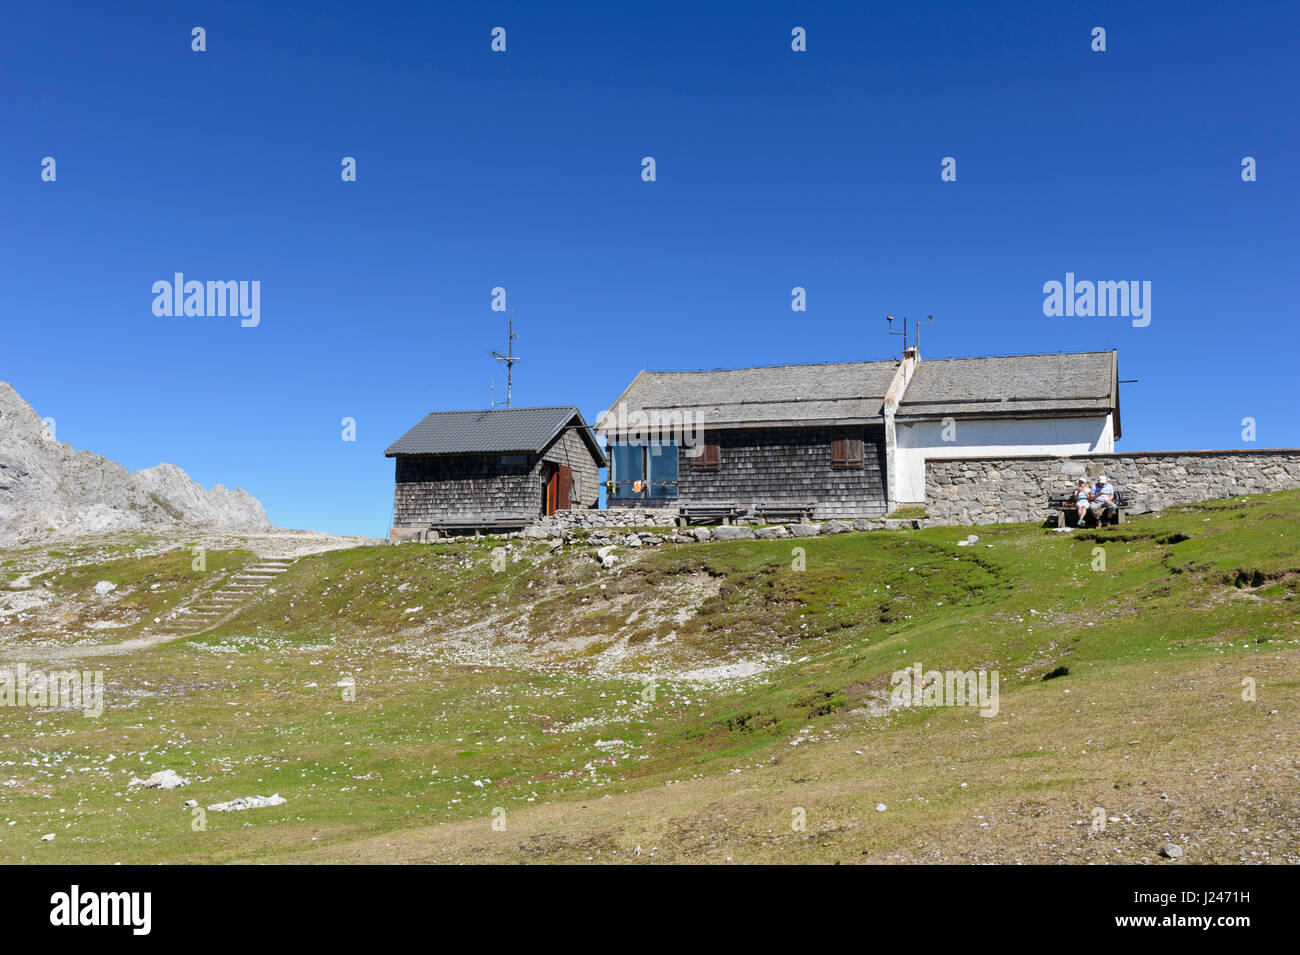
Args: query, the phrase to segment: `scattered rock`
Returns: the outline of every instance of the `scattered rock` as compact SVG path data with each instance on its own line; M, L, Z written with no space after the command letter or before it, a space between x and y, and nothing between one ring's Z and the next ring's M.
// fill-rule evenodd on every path
M714 538L720 541L747 539L753 539L755 536L754 530L748 526L740 525L721 525L713 530L713 534Z
M1181 858L1183 855L1183 851L1181 847L1173 843L1166 843L1159 848L1159 855L1166 858L1173 859Z
M98 581L94 588L97 594L104 595L115 589L117 585L108 581Z
M269 797L254 796L248 797L241 797L231 801L210 805L206 808L211 811L240 811L250 809L271 807L283 804L288 801L277 793Z

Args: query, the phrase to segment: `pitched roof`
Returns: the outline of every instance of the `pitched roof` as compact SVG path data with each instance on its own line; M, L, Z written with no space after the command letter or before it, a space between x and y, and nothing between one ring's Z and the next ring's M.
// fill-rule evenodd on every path
M436 455L484 453L539 453L577 418L578 429L598 462L604 467L604 454L578 409L572 406L547 407L431 412L385 450L385 457L415 454Z
M796 425L883 421L882 404L900 362L886 361L793 365L686 372L640 372L595 428L600 434L618 430L621 413L691 411L703 426ZM1115 437L1119 436L1117 359L1115 351L921 360L904 394L897 416L904 418L941 414L1002 416L1115 412Z
M691 411L704 426L781 423L800 424L839 421L880 422L882 401L898 366L898 361L881 361L777 366L688 372L640 372L607 414L595 424L599 432L615 429L621 405L631 411Z
M1045 413L1102 413L1118 409L1117 360L1115 351L965 358L920 361L899 405L898 417L933 415L1003 415Z

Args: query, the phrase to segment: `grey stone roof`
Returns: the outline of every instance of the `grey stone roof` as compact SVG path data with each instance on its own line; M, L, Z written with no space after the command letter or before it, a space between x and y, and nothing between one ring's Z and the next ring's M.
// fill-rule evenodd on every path
M1118 408L1117 359L1114 351L1098 352L921 360L906 390L897 414L900 418L930 415L1011 415L1022 414L1106 412Z
M625 412L691 411L707 426L882 422L882 402L900 362L886 361L798 365L686 372L640 372L595 428L600 434L617 430L621 403ZM1099 352L921 360L904 395L897 415L903 418L936 415L986 415L1001 416L1115 412L1116 437L1119 433L1116 352Z
M803 424L839 421L880 422L883 399L899 363L892 361L777 366L688 372L641 372L610 409L609 416L595 425L602 434L615 428L620 402L630 411L692 411L705 425L798 423Z
M578 409L572 406L545 407L432 412L386 449L384 456L469 454L474 453L539 453L566 427L574 423L600 465L605 466L604 454Z

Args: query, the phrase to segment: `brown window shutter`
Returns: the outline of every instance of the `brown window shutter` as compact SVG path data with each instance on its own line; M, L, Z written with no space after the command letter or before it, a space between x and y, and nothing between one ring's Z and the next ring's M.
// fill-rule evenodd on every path
M832 439L832 467L837 468L861 468L864 463L864 441L859 438Z
M705 443L702 447L701 453L692 459L692 469L699 471L716 471L720 469L720 446L714 441L713 443Z

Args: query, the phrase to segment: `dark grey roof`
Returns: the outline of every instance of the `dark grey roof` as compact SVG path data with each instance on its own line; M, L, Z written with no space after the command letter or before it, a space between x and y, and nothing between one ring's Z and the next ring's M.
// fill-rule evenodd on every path
M688 372L641 372L610 409L608 417L596 423L597 430L605 433L616 428L621 402L627 411L691 411L704 426L845 421L880 422L882 402L899 362L879 361L762 367Z
M1115 351L1098 352L921 360L905 392L897 416L902 417L933 415L1080 413L1103 413L1118 408L1117 363Z
M704 426L881 422L884 398L900 362L876 361L683 372L640 372L595 428L600 434L618 430L620 413L692 411ZM903 418L936 415L1016 415L1075 414L1115 412L1116 438L1119 434L1116 352L1099 352L921 360L905 392L897 415Z
M385 457L414 454L435 455L481 453L536 453L542 451L565 427L575 423L600 465L605 466L604 454L578 409L572 406L545 407L432 412L386 449Z

